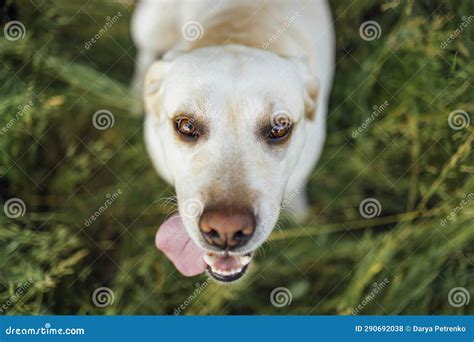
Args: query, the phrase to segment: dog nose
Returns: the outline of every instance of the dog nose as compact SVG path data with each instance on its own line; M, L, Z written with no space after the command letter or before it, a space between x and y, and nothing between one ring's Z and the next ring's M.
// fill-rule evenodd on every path
M207 242L212 245L223 249L230 248L230 249L242 246L248 241L254 232L255 224L255 219L249 210L243 210L205 209L201 217L199 226L200 226L201 233Z

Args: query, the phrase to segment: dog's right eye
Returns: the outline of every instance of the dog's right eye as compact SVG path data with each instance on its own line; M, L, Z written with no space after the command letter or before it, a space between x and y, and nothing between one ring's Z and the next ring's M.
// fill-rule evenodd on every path
M268 130L267 137L269 143L275 144L283 142L287 140L292 130L292 125L291 121L288 117L284 116L280 116L275 118L271 128Z
M197 126L191 118L185 117L180 117L176 119L175 124L176 131L183 137L187 139L194 140L198 138L200 134Z

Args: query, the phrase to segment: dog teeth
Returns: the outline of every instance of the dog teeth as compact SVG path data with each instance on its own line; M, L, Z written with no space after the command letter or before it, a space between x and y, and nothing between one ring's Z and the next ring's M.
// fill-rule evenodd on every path
M236 274L241 272L244 267L249 264L251 260L251 256L246 255L244 256L236 256L241 266L230 270L224 270L215 268L216 262L219 257L218 255L211 253L207 253L209 254L205 254L203 258L206 264L208 264L211 268L212 272L213 272L222 276L227 276Z
M217 256L213 254L205 254L204 257L204 261L210 266L212 266L217 258Z
M250 263L251 259L251 257L249 256L240 256L239 258L242 265L244 266Z
M217 270L211 267L213 272L220 275L224 276L233 275L238 273L241 272L242 268L238 269L233 269L229 271L223 270Z

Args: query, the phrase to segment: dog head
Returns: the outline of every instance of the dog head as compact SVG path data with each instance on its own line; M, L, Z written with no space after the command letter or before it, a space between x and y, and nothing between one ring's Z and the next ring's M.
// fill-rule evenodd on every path
M239 46L205 47L155 62L148 71L145 82L145 101L149 119L152 123L147 138L150 155L161 175L175 186L180 214L187 232L197 245L208 252L205 259L214 278L223 281L233 281L243 275L252 254L268 237L277 221L286 185L300 156L305 137L305 122L314 119L317 93L317 80L310 76L309 67L300 58L284 58L267 51Z

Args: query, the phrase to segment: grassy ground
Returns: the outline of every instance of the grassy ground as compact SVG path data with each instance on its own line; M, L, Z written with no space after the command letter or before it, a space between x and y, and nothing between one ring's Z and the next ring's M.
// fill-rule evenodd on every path
M15 42L0 36L0 126L8 129L0 132L0 194L2 207L11 198L21 199L27 208L22 216L0 214L0 306L2 314L172 314L182 305L181 314L474 314L474 301L462 300L466 292L474 297L474 234L472 125L457 127L447 118L454 110L463 110L470 120L474 111L473 69L474 5L469 1L336 1L332 3L337 34L337 71L328 120L328 138L325 151L308 185L314 216L301 227L286 219L258 255L248 278L234 286L207 284L205 276L184 279L154 247L154 235L162 220L173 209L164 199L174 194L154 173L144 149L141 118L128 111L134 100L127 92L135 52L129 36L129 20L133 5L127 2L81 1L1 0L0 5L1 26L13 19L23 22L27 34ZM92 125L93 113L105 109L113 113L114 127L100 131ZM114 301L103 308L94 304L92 292L101 286L113 290ZM358 27L371 19L380 25L380 37L370 41L362 39ZM379 216L364 218L358 209L362 200L375 198L381 206ZM288 288L292 302L274 306L269 298L276 287ZM119 19L88 49L84 46L101 28L120 11ZM109 198L113 202L92 224L86 222ZM458 286L466 289L459 308L450 291ZM458 33L451 42L442 45L458 28Z

